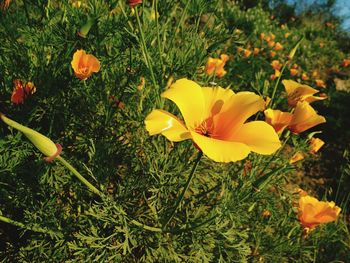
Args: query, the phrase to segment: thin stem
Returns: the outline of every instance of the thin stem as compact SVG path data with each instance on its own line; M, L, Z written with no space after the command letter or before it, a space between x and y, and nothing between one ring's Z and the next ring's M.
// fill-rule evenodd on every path
M163 226L163 230L164 229L174 216L184 197L185 194L188 189L191 182L194 176L194 174L198 165L199 162L203 154L201 151L198 154L191 171L188 179L181 193L176 202L173 210L171 214L167 220L165 222Z
M156 232L162 232L162 229L161 228L153 227L143 224L135 220L131 220L131 223L144 229L149 231Z
M67 168L84 184L94 193L100 196L102 196L102 193L87 180L71 165L64 159L60 156L57 156L56 159L58 160Z
M273 108L274 100L273 102L275 95L275 94L277 90L277 88L279 84L284 71L289 61L287 61L283 66L281 70L281 72L275 84L272 95L271 94L271 99L270 104L272 109Z
M150 62L150 58L146 44L144 34L142 28L140 19L138 11L137 6L135 6L136 20L137 20L138 28L140 32L141 38L141 45L142 51L146 64L146 65L150 71L152 81L155 88L158 86L154 75L153 69Z
M11 219L0 215L0 221L10 224L11 224L17 227L29 230L40 233L45 234L57 236L62 237L62 233L44 229L40 227L35 226L33 227L26 226L26 225L22 223Z
M163 60L162 56L163 52L162 51L160 38L159 25L158 6L157 8L158 2L157 0L154 0L155 10L155 18L156 26L157 36L158 48L159 56L161 65L162 73L163 71Z

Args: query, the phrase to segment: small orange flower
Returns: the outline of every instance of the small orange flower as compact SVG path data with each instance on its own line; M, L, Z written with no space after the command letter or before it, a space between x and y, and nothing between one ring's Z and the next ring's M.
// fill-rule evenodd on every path
M326 99L328 97L321 97L312 96L318 92L318 90L314 89L310 86L301 84L292 80L283 80L282 83L284 86L287 93L288 99L288 103L291 107L295 107L299 101L305 101L309 103L311 103L315 101L322 100Z
M275 40L275 36L276 37L273 33L270 33L271 40Z
M325 143L325 142L318 138L314 138L312 137L310 141L310 153L316 154L319 150Z
M273 69L278 70L280 70L282 66L282 64L278 61L280 60L273 60L271 63L271 67L272 65Z
M265 33L261 33L260 35L260 39L263 40L265 37Z
M288 38L289 37L291 33L285 33L284 36L286 38Z
M299 202L299 209L298 207L299 213L298 218L302 225L306 230L311 230L320 224L324 223L328 223L336 220L341 210L338 206L336 206L334 202L328 202L320 201L313 197L307 195L300 197Z
M2 9L4 11L9 8L9 6L12 0L3 0L1 4L0 2L0 9Z
M145 78L143 77L140 78L140 83L137 87L138 90L141 91L142 91L143 87L144 89L145 82Z
M24 85L22 81L18 79L17 79L13 81L14 87L14 89L11 96L11 102L15 104L24 104L24 102L27 98L28 96L33 94L36 92L36 88L32 82L28 82Z
M308 80L309 80L309 78L307 74L306 73L302 73L301 78L301 79L305 81Z
M319 44L320 48L323 48L325 46L324 42L320 42Z
M326 86L323 80L319 79L316 79L315 82L317 87L322 88L326 88Z
M294 63L291 68L296 69L298 69L299 65L298 67L298 64Z
M274 51L270 51L270 53L269 54L271 58L272 56L272 58L276 56L276 52Z
M289 161L289 164L292 164L304 159L305 158L303 153L301 152L296 152L291 158Z
M270 76L270 80L274 80L281 75L281 72L279 70L275 70L275 73L271 75Z
M213 58L209 57L207 62L205 70L207 75L211 75L215 73L217 77L221 78L222 77L227 73L224 69L224 67L229 58L229 56L225 54L221 54L220 59L217 58Z
M273 41L269 41L268 44L269 47L271 48L275 46L275 42Z
M279 50L283 49L283 47L278 41L275 45L274 49L275 51L279 51Z
M255 47L253 51L254 56L255 55L258 55L260 51L260 49Z
M244 49L243 52L244 57L247 58L251 55L252 52L248 49Z
M290 70L290 75L293 76L297 75L298 74L298 70L293 68L291 69Z
M262 217L265 218L269 218L271 216L271 212L269 211L270 210L264 209L262 213Z
M343 67L348 67L350 64L350 59L343 59L342 64Z
M77 50L74 54L71 63L71 65L77 78L81 79L79 80L84 80L91 76L93 72L99 72L100 68L100 63L98 59L95 56L88 54L83 50Z
M317 125L326 122L325 118L322 116L317 114L317 112L305 101L301 102L298 102L298 103L293 114L292 120L288 126L288 129L292 132L296 134L300 133Z
M320 77L320 74L318 70L314 70L312 73L312 78L316 79Z
M268 109L264 111L265 117L265 121L272 126L275 130L277 134L281 134L285 128L289 125L292 119L293 114L288 112L283 112L279 110Z

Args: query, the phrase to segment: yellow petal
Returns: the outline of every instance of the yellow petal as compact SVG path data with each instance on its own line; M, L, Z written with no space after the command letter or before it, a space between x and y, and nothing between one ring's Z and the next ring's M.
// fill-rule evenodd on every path
M91 55L87 55L88 57L88 62L87 62L88 64L91 69L91 71L96 73L97 72L100 70L100 63L99 61L95 56Z
M183 117L185 121L187 127L194 128L202 122L204 117L204 97L202 92L202 88L196 83L187 79L180 79L175 82L169 89L163 92L161 96L171 100L175 103L180 110Z
M206 118L210 116L214 116L220 113L224 104L229 100L234 93L231 89L224 89L220 87L216 87L212 88L208 87L204 87L203 86L202 91L204 97L205 105L206 112L204 118Z
M161 134L165 136L168 140L177 142L180 141L191 138L191 136L189 132L179 119L173 115L165 111L161 110L154 110L146 117L145 122L146 128L150 135Z
M236 142L240 142L245 144L249 147L251 151L261 154L271 154L275 152L281 145L279 138L272 126L263 121L253 121L245 124L236 132L232 139L232 140Z
M314 89L310 86L301 84L292 80L283 80L282 82L286 90L288 98L288 103L289 105L294 107L297 103L299 101L303 101L310 97L314 94L318 92L318 90ZM319 97L314 97L317 98ZM311 100L313 99L308 99Z
M294 133L298 133L302 132L319 124L326 122L325 118L322 116L317 114L315 110L306 102L298 102L290 124L288 128Z
M263 99L259 96L251 92L240 92L231 96L229 100L228 99L221 111L222 113L218 114L216 118L214 116L214 123L220 123L220 127L217 127L215 130L218 135L221 139L229 140L234 134L243 124L246 120L257 112L265 108L265 103Z
M71 62L71 65L74 71L77 71L78 70L80 61L82 56L84 56L86 54L84 50L78 50L74 53L73 58Z
M264 111L265 117L265 121L273 127L278 134L282 133L283 131L290 123L293 115L291 113L287 112L283 112L279 110L276 110L268 109Z
M191 130L191 133L193 140L196 144L203 152L207 156L211 159L217 162L233 162L241 160L247 157L250 151L248 146L242 143L226 141L215 139L201 135Z

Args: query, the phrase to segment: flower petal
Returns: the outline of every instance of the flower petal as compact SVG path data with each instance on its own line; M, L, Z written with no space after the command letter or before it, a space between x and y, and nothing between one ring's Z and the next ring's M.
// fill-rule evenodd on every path
M214 116L214 123L220 123L220 127L216 127L215 130L218 138L225 140L229 139L243 124L247 119L257 112L265 108L265 103L263 99L259 96L251 92L240 92L231 96L229 100L225 104L222 109L220 114L218 114L216 118Z
M196 83L187 79L180 79L175 82L169 89L163 92L161 96L171 100L175 103L180 110L183 117L185 121L187 127L194 128L202 122L204 117L204 97L202 92L202 88Z
M275 152L281 145L279 138L272 126L263 121L253 121L242 125L240 129L235 133L231 140L245 144L249 147L251 151L261 154L271 154Z
M100 63L98 59L94 56L89 54L88 56L87 54L88 60L87 65L90 67L91 71L97 73L100 69Z
M247 157L250 152L250 150L248 146L242 143L236 142L226 141L215 139L208 137L204 136L193 131L191 131L192 138L195 143L203 152L207 156L211 159L217 162L233 162L241 160Z
M165 111L161 110L154 110L146 117L145 122L146 128L150 135L161 134L165 136L168 140L177 142L180 141L191 138L191 134L189 132L179 119L173 115Z
M210 116L212 117L220 113L224 104L229 100L234 93L231 89L226 89L219 87L203 87L202 90L204 98L205 104L206 113L204 118L206 118Z

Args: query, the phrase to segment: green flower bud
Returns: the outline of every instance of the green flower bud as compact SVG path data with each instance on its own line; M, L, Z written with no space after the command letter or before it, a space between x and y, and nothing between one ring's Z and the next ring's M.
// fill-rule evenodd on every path
M82 26L77 34L81 37L86 38L91 28L95 21L96 20L92 18L88 18L85 24Z
M0 113L0 117L2 121L4 121L7 125L12 127L17 130L22 132L34 145L38 150L42 152L45 156L50 157L57 155L57 154L59 150L58 148L52 140L41 134L36 131L22 125L6 117L4 114Z

